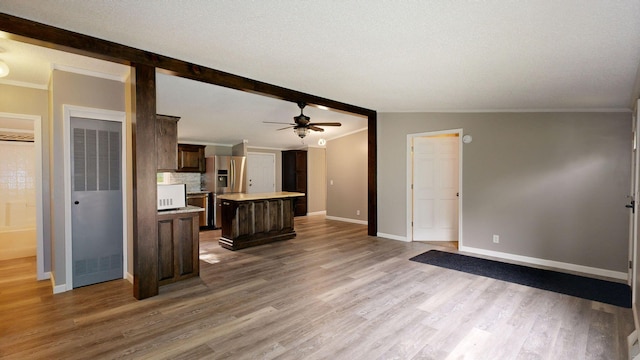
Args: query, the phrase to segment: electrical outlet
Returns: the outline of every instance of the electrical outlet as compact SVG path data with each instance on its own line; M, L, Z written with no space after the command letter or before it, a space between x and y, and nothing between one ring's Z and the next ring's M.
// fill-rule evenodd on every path
M493 238L493 243L499 243L499 235L495 235L494 233Z
M360 210L357 210L356 213L356 215L360 215Z

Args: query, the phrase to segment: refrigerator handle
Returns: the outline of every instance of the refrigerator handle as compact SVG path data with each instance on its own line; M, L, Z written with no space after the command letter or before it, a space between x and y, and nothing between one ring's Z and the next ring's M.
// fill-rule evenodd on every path
M235 192L234 187L235 189L235 160L232 159L231 161L230 172L230 176L231 184L230 184L232 193L233 192Z

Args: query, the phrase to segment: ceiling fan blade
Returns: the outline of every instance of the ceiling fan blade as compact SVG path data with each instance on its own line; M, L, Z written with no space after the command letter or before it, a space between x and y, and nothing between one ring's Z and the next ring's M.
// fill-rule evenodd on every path
M324 132L324 129L321 128L313 125L308 125L307 127L312 130L320 132Z
M307 125L312 126L341 126L341 123L337 122L325 122L323 123L310 123Z
M298 124L291 123L281 122L279 122L263 121L263 123L280 124L285 124L294 126Z
M277 129L277 131L288 129L297 127L295 126L297 125L292 125L290 126L289 126L282 128Z

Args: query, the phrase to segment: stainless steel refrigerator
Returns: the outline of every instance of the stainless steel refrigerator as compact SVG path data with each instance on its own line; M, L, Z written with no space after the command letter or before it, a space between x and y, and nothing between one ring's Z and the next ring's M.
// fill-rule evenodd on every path
M214 205L213 216L215 222L213 226L217 228L221 226L221 202L216 196L220 194L237 193L246 193L246 157L242 156L215 156L213 157L206 157L206 172L203 178L203 184L204 190L212 192Z

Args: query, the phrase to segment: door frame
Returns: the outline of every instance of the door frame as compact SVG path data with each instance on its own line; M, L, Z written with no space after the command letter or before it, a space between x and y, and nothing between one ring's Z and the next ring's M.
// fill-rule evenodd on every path
M128 219L127 206L127 165L126 158L127 154L126 149L127 140L126 123L126 112L93 108L64 104L63 111L64 174L64 196L65 218L65 263L66 281L64 291L73 290L73 285L72 242L71 193L71 133L70 121L72 117L94 120L100 120L117 122L121 122L121 178L122 200L123 230L122 228L123 244L123 271L122 278L126 279L128 258L127 217Z
M638 197L640 190L638 188L640 172L640 100L637 100L632 115L633 151L632 162L632 177L631 192L632 200L636 200L635 207L635 213L632 212L630 216L630 230L629 243L630 259L631 263L629 281L632 291L632 310L634 319L635 329L640 328L640 323L637 306L638 294L639 269L638 262L640 261L638 251Z
M463 128L458 128L448 130L434 131L419 133L407 134L406 165L406 195L407 211L406 234L406 241L413 242L413 191L412 187L413 179L413 151L412 146L414 138L454 134L458 134L458 195L458 247L461 247L463 243L463 219L462 215L463 185L462 180L463 148L462 144Z
M635 298L636 286L633 280L637 265L635 260L636 256L637 248L638 204L638 189L639 181L638 177L640 173L638 168L640 164L640 150L639 146L640 134L639 135L640 127L638 116L634 112L632 115L632 130L633 138L631 172L631 178L630 201L635 201L635 210L629 214L629 253L628 258L630 266L629 265L627 282L632 288L632 297Z
M34 135L35 171L36 222L36 258L37 280L44 280L50 278L51 273L44 270L44 241L43 189L43 174L42 167L43 165L41 124L42 120L41 116L23 114L0 112L0 117L4 117L29 121L33 121Z

